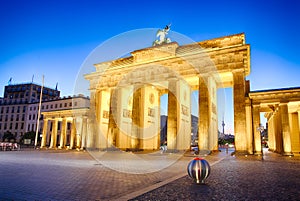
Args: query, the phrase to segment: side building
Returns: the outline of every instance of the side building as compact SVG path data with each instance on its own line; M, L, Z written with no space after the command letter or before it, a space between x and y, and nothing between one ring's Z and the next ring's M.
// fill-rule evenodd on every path
M1 140L5 132L9 132L13 134L18 142L20 138L27 132L36 130L37 115L38 111L38 104L40 97L41 87L42 86L34 83L22 83L20 84L12 84L5 86L4 91L4 96L0 100L0 138ZM60 91L47 87L43 87L43 93L42 97L43 101L48 100L59 98L60 94Z
M4 93L4 97L0 99L0 140L2 140L3 135L8 132L12 133L15 137L17 142L20 142L23 135L27 132L36 132L37 126L39 104L41 85L33 83L25 83L23 84L18 84L5 86ZM61 121L66 113L70 116L76 116L79 110L87 110L89 107L89 98L82 95L64 97L60 97L60 91L47 87L43 87L42 97L41 112L38 131L41 136L45 127L45 121L47 121L47 129L45 145L49 146L51 133L54 133L53 123L57 119L56 131L57 137L59 140L63 124ZM70 144L71 125L73 121L66 121L66 145Z
M82 95L72 96L60 98L55 100L51 100L43 102L41 110L42 121L39 127L42 139L41 144L41 148L71 148L69 149L78 148L85 148L86 146L88 113L90 105L90 98Z

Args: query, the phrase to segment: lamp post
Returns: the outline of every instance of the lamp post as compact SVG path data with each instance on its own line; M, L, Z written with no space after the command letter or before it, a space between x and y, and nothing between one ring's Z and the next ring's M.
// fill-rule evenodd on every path
M44 83L44 76L43 74L42 80L42 84L40 93L40 97L38 111L37 124L36 129L35 142L34 147L36 150L37 144L38 134L39 124L41 109L41 104L43 91L42 93L43 89Z
M260 123L258 128L257 126L257 131L259 131L260 132L261 144L262 160L264 160L263 157L263 140L262 133L264 130L264 128Z

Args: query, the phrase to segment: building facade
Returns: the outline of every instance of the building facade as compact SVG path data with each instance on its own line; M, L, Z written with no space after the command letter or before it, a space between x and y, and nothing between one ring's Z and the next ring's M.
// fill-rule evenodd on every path
M17 84L5 86L4 97L0 99L0 138L1 140L5 132L9 132L13 134L18 142L26 132L36 132L37 126L39 104L41 88L41 85L33 83L27 83L23 84ZM41 112L38 131L42 135L45 122L47 120L47 127L49 123L49 133L52 133L52 119L54 118L52 114L56 112L59 113L58 116L63 112L69 112L71 116L75 114L71 111L80 110L86 110L89 106L89 98L82 95L64 97L60 97L60 91L47 87L43 87L41 107ZM71 122L67 122L66 133L67 144L70 143ZM58 121L57 124L57 133L59 139L60 137L62 126L62 122ZM46 145L50 145L50 135L46 135L48 140L45 141ZM46 120L43 119L47 116Z
M0 137L2 138L5 132L10 132L16 137L17 141L27 132L31 131L35 131L38 115L38 103L40 99L41 85L33 83L24 83L20 84L12 84L5 86L4 91L4 97L0 99ZM54 99L59 98L60 94L60 90L50 88L44 86L42 99L45 101Z
M86 136L88 127L87 122L90 101L89 98L82 95L77 96L60 98L60 99L44 102L42 106L42 114L43 120L40 125L42 135L41 148L49 147L54 149L57 148L86 148Z

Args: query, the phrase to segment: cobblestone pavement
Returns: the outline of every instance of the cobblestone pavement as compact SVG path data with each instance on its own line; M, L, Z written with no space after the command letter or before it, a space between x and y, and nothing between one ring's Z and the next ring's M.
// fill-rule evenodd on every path
M147 188L151 189L159 184L170 182L185 175L186 173L186 165L192 157L182 157L175 154L150 154L151 164L162 160L168 160L173 157L178 158L177 162L170 166L159 171L153 172L146 174L132 174L116 171L106 167L97 161L94 156L87 152L83 152L60 150L23 150L19 151L0 151L0 163L1 167L0 176L0 200L114 200L127 200L147 191ZM112 152L110 156L112 159L105 158L106 162L109 160L116 165L127 166L123 162L119 163L120 154ZM211 161L218 160L218 157L212 157Z
M252 200L300 200L300 156L290 157L282 156L265 151L264 160L257 156L228 156L218 163L211 167L211 173L205 185L194 184L191 179L187 175L180 178L161 187L146 193L131 200Z
M172 165L159 171L145 174L132 174L116 171L106 167L87 152L52 150L43 151L33 150L29 151L14 151L0 152L0 200L251 200L300 200L299 190L300 178L300 157L284 157L272 154L267 154L262 162L259 157L233 157L223 152L211 154L205 158L211 163L211 174L205 185L195 185L191 179L187 177L186 166L193 157L185 155ZM150 156L152 164L162 159L169 160L171 154L154 154ZM110 164L117 164L118 160L112 153Z

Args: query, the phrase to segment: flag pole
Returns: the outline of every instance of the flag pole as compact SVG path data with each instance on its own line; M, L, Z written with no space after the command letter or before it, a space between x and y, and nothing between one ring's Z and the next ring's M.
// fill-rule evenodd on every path
M42 84L40 93L40 97L38 111L37 125L36 128L35 142L34 146L36 150L37 145L38 133L39 128L39 124L41 109L42 95L44 84L44 76L43 74L42 80Z

